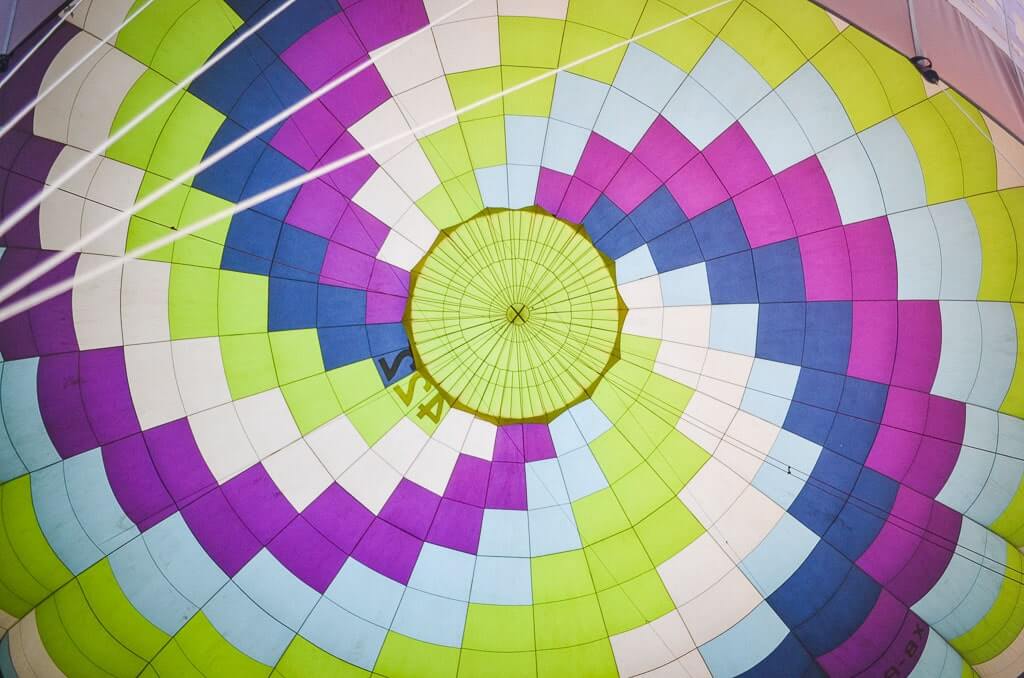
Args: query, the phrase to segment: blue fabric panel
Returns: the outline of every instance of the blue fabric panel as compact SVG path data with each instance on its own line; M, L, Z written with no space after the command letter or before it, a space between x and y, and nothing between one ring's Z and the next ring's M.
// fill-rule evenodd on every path
M686 217L667 188L663 186L637 207L629 216L643 237L645 241L649 241L677 226L687 221Z
M610 231L626 217L625 213L606 197L602 194L583 220L583 224L592 242L596 242Z
M802 264L796 238L755 249L752 251L759 298L762 303L805 301L805 293Z
M879 424L841 414L837 415L826 443L827 447L860 464L864 463L877 435Z
M283 223L251 210L247 210L233 216L227 236L221 264L223 268L243 272L264 275L269 275Z
M701 262L701 254L690 224L684 223L651 240L649 248L657 270L661 273L674 270Z
M732 200L729 200L693 218L691 224L705 259L709 260L749 249L749 244Z
M793 632L810 652L816 656L820 656L834 649L849 638L861 626L875 604L881 589L880 585L857 568L851 568L848 576L833 596L819 611L800 626L793 628Z
M805 313L804 304L798 303L761 304L759 308L756 353L756 357L796 365L802 363L802 352L805 327Z
M259 35L273 50L279 54L285 51L301 37L339 11L337 0L300 0L260 30ZM249 23L255 23L275 8L277 4L258 0L234 0L253 8L249 12L250 16Z
M810 441L814 442L820 445L824 445L832 425L835 416L834 412L794 401L791 405L783 424L783 428Z
M268 326L270 331L278 331L310 328L317 326L317 284L281 278L270 278L268 298Z
M883 414L888 393L887 385L847 376L838 412L875 422L880 422Z
M744 678L776 678L780 676L799 676L816 665L813 660L794 635L790 632L771 654L751 669L740 675Z
M348 326L338 327L318 328L318 334L325 370L330 370L367 359L371 356L366 326Z
M848 367L852 330L852 302L815 302L807 304L807 329L804 350L804 366L841 373L845 373Z
M834 411L838 408L845 379L840 375L822 371L804 368L800 373L794 393L793 400L806 404Z
M596 242L595 246L610 259L617 259L629 252L643 245L644 241L634 224L627 217Z
M229 113L243 93L277 57L264 42L252 36L237 47L209 70L194 81L189 87L190 92L225 115Z
M285 224L282 229L272 268L271 275L277 277L283 277L312 282L316 282L326 253L328 241L324 238L300 229Z
M303 174L303 169L275 149L267 146L254 168L242 192L242 198L247 199ZM273 218L284 220L299 189L295 188L257 205L253 209Z
M713 304L758 303L757 291L751 254L747 251L708 261L707 266L709 287Z
M355 325L365 324L366 300L366 291L325 285L319 287L316 325L320 327Z
M767 599L769 603L783 621L792 629L798 626L820 610L842 584L853 565L831 546L820 541L807 558L788 580Z
M194 187L229 201L238 202L241 198L246 183L267 146L259 140L252 140L216 163L196 176L193 182ZM242 127L229 120L225 120L214 136L206 152L204 159L241 137L245 132Z
M409 340L404 326L400 323L391 323L389 324L379 324L367 326L370 346L372 356L382 356L409 347Z

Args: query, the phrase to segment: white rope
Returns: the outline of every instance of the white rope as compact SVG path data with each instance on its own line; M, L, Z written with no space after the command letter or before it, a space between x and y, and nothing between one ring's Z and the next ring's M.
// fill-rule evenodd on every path
M92 269L86 273L74 276L37 291L17 301L0 308L0 323L10 318L71 289L77 284L84 284L96 279L132 260L145 256L194 233L344 167L398 142L449 121L504 97L553 77L562 72L572 69L689 20L740 0L720 0L713 5L680 17L630 38L619 42L484 98L411 129L402 132L360 151L348 155L268 189L239 203L173 232ZM105 223L95 232L100 233L117 225L122 217L118 217ZM57 254L65 260L75 253L63 251Z
M174 97L223 59L264 26L298 0L286 0L280 6L238 36L222 50L216 53L203 65L151 103L150 105L122 126L111 136L53 181L44 186L43 190L6 217L0 223L0 237L6 233L51 195L58 190L83 169Z
M75 71L90 60L97 52L105 47L109 47L108 43L115 38L120 31L130 23L156 0L146 0L146 2L130 15L110 33L103 39L97 42L90 50L44 90L37 95L35 99L28 103L10 120L0 129L0 139L4 136L27 115L44 99L61 85Z
M22 57L18 61L6 74L0 82L0 89L2 89L7 83L53 34L64 24L74 11L84 0L75 0L71 5L61 12L59 18L55 23L29 51Z
M341 75L218 150L196 165L167 182L125 211L86 234L60 251L42 261L0 288L0 301L6 300L39 277L68 259L87 245L128 220L133 215L145 209L196 175L215 164L318 99L370 67L420 34L459 12L477 0L466 0L424 27L396 42L373 57ZM7 232L57 189L58 185L93 159L95 155L90 158L85 158L64 174L56 184L47 187L0 223L0 237ZM109 146L109 141L100 151Z

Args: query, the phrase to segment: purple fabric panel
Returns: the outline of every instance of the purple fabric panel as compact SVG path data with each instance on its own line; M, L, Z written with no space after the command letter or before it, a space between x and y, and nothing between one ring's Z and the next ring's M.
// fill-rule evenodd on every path
M542 167L540 171L535 200L537 205L552 214L558 213L571 180L571 176Z
M556 452L548 425L544 424L526 424L524 427L524 440L526 461L529 462L555 458Z
M850 678L859 675L878 660L901 633L909 610L887 591L883 590L870 613L859 628L842 644L830 652L818 658L819 663L834 678Z
M350 201L323 181L318 180L306 184L300 189L285 220L288 223L325 238L330 238L338 223L338 215L343 213Z
M380 518L420 539L425 539L440 502L440 497L426 489L404 478L389 498L379 514Z
M942 332L941 327L941 315L938 301L900 301L898 307L898 342L895 363L891 384L927 392L931 390L937 371L941 349Z
M585 147L575 172L575 177L592 187L599 190L605 189L629 156L628 152L611 141L596 133L592 133Z
M459 455L445 491L444 497L476 506L483 507L485 503L490 464L486 461L467 455Z
M409 272L395 266L382 261L375 261L367 289L373 292L396 296L407 297L411 281L411 277Z
M98 447L98 443L87 416L81 394L79 367L79 353L67 353L40 358L37 381L40 412L48 433L56 449L63 459Z
M850 300L852 293L849 252L844 229L837 227L798 237L798 241L806 291L807 301Z
M671 124L660 115L654 122L634 150L634 155L663 182L667 181L694 157L698 154L698 149Z
M921 543L925 531L920 526L927 526L933 503L923 495L901 486L886 521L875 540L857 561L857 565L880 583L885 584L902 571Z
M165 486L179 508L185 506L203 494L217 487L217 482L207 466L196 443L188 420L183 418L145 431L143 436L149 449L154 466Z
M367 50L373 50L415 31L427 25L428 19L422 0L341 0L341 4L360 38Z
M567 221L580 224L601 195L598 190L584 181L573 176L570 182L562 202L555 216Z
M234 576L260 549L260 543L233 510L221 490L219 489L207 493L181 510L183 517L193 534L207 553L228 576Z
M630 155L608 185L605 193L608 198L626 213L630 213L659 188L662 182L634 155Z
M334 242L330 242L321 268L319 282L323 284L346 287L357 289L366 289L369 285L374 265L373 257Z
M319 532L339 548L351 554L374 520L374 515L339 485L333 483L303 511L302 516Z
M887 589L909 606L913 605L931 590L945 572L953 556L961 529L963 517L957 512L937 502L932 502L932 509L926 532L919 547L903 570L889 582Z
M734 203L750 245L754 248L795 237L796 231L783 195L775 178L772 177L744 191L735 197Z
M524 443L524 433L522 424L499 426L496 437L493 458L494 462L525 462Z
M366 58L366 52L345 15L339 12L308 32L281 55L282 61L312 90L317 90L333 78Z
M738 121L727 129L704 150L703 155L730 194L734 196L771 177L772 173L756 146Z
M842 221L833 191L817 155L812 156L781 172L776 177L777 181L784 198L797 233L802 235L819 231L841 225Z
M521 462L496 462L491 464L486 503L487 508L514 510L527 510L527 495L525 463Z
M371 156L365 156L324 176L325 180L344 196L351 197L357 194L359 190L379 167ZM323 166L362 151L363 149L350 133L344 132L328 150L317 166Z
M902 625L881 657L861 675L891 675L894 668L899 672L906 672L896 675L909 675L920 660L929 634L933 632L913 611L909 609Z
M886 216L849 225L844 228L849 250L853 291L853 298L857 300L893 300L897 299L898 275L894 241L892 237L890 225Z
M403 584L407 584L417 561L423 542L383 520L375 519L359 542L353 554L357 560L379 573Z
M29 313L22 313L0 324L0 352L7 361L40 355L33 332ZM28 250L8 249L0 259L0 285L7 283L31 267L38 259L38 253ZM13 298L17 299L25 296L28 292L16 294Z
M321 594L325 592L346 560L347 554L332 543L300 516L288 524L284 529L268 546L268 550L294 575Z
M298 514L284 496L261 464L256 464L228 481L221 486L224 496L230 504L234 512L261 544L266 545Z
M480 507L445 498L442 500L430 529L427 541L442 546L472 554L477 554L484 510Z
M74 325L71 291L67 291L31 309L28 314L37 349L40 355L79 350ZM80 255L76 254L26 287L28 293L33 293L55 283L73 278Z
M123 347L85 351L80 354L80 370L82 397L89 420L99 442L106 444L137 433L141 430L133 405L127 377Z
M367 303L365 317L365 325L375 324L398 323L402 322L407 302L407 297L373 292L369 292L367 296Z
M390 228L371 214L359 206L353 203L346 209L331 236L331 240L335 242L372 256L378 254L388 235Z
M125 514L143 531L156 524L176 511L174 501L163 484L147 448L145 440L140 433L102 447L102 455L107 476L113 491Z
M693 218L730 198L728 192L703 155L699 155L690 161L665 184L688 218Z

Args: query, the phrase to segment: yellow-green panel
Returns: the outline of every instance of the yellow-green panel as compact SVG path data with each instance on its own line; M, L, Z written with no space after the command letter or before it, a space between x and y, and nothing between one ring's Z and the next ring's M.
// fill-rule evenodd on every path
M1024 417L1024 362L1020 358L1024 353L1024 305L1013 302L1012 306L1017 338L1017 360L1014 370L1012 379L1006 395L999 409L1003 412L1019 417Z
M773 88L777 86L806 62L806 57L787 34L764 14L749 4L743 3L723 29L720 37L750 63Z
M988 193L967 198L978 229L982 252L982 275L978 298L984 301L1010 301L1016 276L1021 257L1021 249L1017 242L1015 231L1005 204L998 193Z

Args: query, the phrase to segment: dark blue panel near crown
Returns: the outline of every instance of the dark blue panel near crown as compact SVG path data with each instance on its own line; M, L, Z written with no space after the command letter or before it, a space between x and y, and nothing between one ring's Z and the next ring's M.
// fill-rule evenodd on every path
M729 200L693 218L690 222L705 259L709 260L750 249L749 244L741 222L732 201Z
M625 213L609 199L602 194L583 220L583 224L592 242L596 242L610 231L626 217Z
M702 260L701 254L689 223L683 223L650 241L648 246L657 271L661 273L674 270L698 263Z
M616 259L644 244L643 239L630 219L626 218L615 226L595 243L596 247L609 258Z
M323 359L326 371L365 360L371 356L367 330L365 325L356 325L339 327L322 327L317 330Z
M304 173L303 169L272 147L266 146L263 153L254 167L242 192L242 198L246 199L278 186ZM277 219L284 220L299 189L294 188L252 207L257 211Z
M317 325L321 327L354 325L365 324L366 302L366 291L325 285L324 285L319 288L318 302Z
M644 239L649 242L653 239L686 221L686 217L667 188L663 186L637 207L629 216Z
M805 293L801 259L797 242L793 239L757 248L752 251L759 298L762 303L804 301Z

